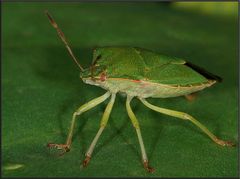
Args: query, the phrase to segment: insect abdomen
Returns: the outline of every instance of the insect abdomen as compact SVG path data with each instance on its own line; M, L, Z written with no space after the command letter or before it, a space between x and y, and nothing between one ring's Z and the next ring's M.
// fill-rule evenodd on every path
M216 82L217 81L210 81L206 83L199 84L188 86L174 86L163 84L149 82L141 80L135 80L120 78L109 78L105 81L97 80L98 81L93 81L89 79L84 81L85 82L89 84L98 86L103 88L109 91L114 93L121 92L131 96L136 96L144 98L152 97L155 98L164 98L180 96L189 94L203 89L210 86Z

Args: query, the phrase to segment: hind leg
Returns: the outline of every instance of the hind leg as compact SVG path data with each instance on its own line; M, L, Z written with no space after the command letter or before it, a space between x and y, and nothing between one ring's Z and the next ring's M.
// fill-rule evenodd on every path
M139 98L144 105L153 110L158 112L172 116L186 120L188 120L190 121L198 127L206 134L216 143L222 146L234 146L235 144L233 142L229 141L224 141L218 138L206 128L206 127L193 117L186 113L172 110L167 109L158 107L153 105L149 103L144 99L143 98Z

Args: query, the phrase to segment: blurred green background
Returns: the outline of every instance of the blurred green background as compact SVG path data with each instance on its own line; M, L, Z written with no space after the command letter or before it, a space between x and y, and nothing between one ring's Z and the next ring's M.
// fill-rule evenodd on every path
M198 93L198 98L191 102L182 97L166 99L148 99L154 104L159 106L186 112L194 116L220 138L237 142L238 138L237 128L238 96L238 63L237 55L238 51L237 40L237 2L225 3L112 3L6 3L2 4L2 130L2 176L141 176L180 177L197 177L238 176L238 148L228 148L219 146L214 143L193 124L168 116L157 113L146 108L137 99L132 102L133 109L141 125L143 138L150 163L156 170L153 174L146 173L142 166L140 150L136 134L127 115L125 108L125 98L118 95L108 124L95 149L92 160L87 168L81 168L81 164L84 159L84 155L98 129L100 120L107 101L78 118L78 122L74 135L71 151L62 157L57 157L53 151L46 148L47 142L65 143L72 114L80 105L103 94L104 90L96 87L84 84L80 81L78 68L73 62L44 13L47 8L58 23L70 42L73 50L81 63L85 67L90 66L92 59L92 51L93 47L114 45L135 46L150 49L162 54L184 58L222 77L224 81Z

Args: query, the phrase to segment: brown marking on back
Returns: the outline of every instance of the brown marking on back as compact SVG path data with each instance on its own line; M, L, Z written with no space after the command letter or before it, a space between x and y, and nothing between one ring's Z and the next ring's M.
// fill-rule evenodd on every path
M137 83L141 82L141 80L131 80L132 82Z
M215 82L216 84L216 80L210 80L206 82L202 83L198 83L189 85L181 85L167 84L163 84L149 81L141 80L135 80L124 78L107 78L110 80L121 80L130 81L135 83L139 83L139 82L148 84L149 85L157 85L166 86L170 88L188 88L195 87L206 86L210 86L214 84Z

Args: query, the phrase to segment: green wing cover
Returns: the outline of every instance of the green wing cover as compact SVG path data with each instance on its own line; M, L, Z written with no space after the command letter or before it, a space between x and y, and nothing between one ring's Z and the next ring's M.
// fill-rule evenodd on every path
M144 80L152 82L164 84L179 85L187 85L203 83L209 81L206 77L187 65L185 61L181 59L158 54L151 51L140 48L126 47L103 47L95 50L94 53L94 57L96 65L104 68L107 73L108 77L115 78L126 78L134 80Z

